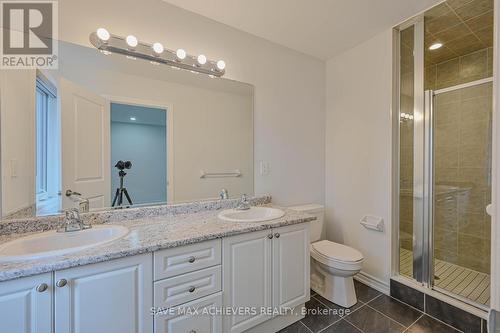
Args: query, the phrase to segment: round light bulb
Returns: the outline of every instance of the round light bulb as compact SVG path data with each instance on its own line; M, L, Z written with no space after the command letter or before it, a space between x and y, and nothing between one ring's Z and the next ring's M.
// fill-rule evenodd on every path
M202 54L197 57L197 61L199 65L203 65L206 64L207 60L206 56Z
M152 45L152 47L153 51L157 54L160 54L164 52L164 48L162 44L158 42L157 42Z
M222 71L223 70L225 69L226 65L226 63L222 60L218 60L220 61L217 61L216 65L218 70Z
M104 28L98 28L96 32L99 39L103 41L108 41L110 38L110 33Z
M129 46L133 48L137 46L138 45L138 41L136 37L132 35L128 35L126 38L126 42Z
M182 49L177 49L176 54L177 58L180 60L182 60L186 58L186 51Z
M436 43L432 44L429 48L429 50L436 50L442 47L443 45L444 44L437 42L439 43Z

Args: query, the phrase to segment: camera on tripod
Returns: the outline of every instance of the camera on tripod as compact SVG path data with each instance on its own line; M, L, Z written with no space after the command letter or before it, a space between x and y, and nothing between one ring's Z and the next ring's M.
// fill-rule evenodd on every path
M125 161L119 160L114 166L120 170L129 169L131 169L132 166L132 162L130 161Z
M119 208L122 205L123 201L123 197L125 194L125 197L130 205L132 205L132 201L127 190L124 186L124 177L128 174L123 170L127 169L131 169L132 165L132 161L125 161L119 160L115 165L115 167L119 170L118 174L120 179L120 185L116 190L114 198L112 202L112 207L115 207L116 204Z

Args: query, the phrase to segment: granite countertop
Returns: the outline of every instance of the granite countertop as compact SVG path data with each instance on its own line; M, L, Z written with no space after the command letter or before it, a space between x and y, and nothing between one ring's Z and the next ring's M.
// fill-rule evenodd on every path
M195 213L141 218L119 222L115 221L108 223L110 224L126 226L130 231L128 235L123 238L109 243L64 255L25 261L0 262L0 282L32 275L115 259L199 242L249 232L313 221L316 217L279 207L287 213L281 218L269 221L254 223L235 223L218 220L217 215L221 210L212 210ZM0 237L0 245L8 241L34 233L25 233ZM272 207L276 206L266 205Z

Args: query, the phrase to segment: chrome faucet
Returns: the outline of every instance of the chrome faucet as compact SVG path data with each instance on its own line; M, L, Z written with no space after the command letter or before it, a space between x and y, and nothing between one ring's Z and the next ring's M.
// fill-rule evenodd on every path
M79 231L91 228L91 225L87 225L83 223L83 221L80 216L79 211L78 209L74 208L65 211L65 226L58 229L57 232L70 232Z
M220 191L219 196L221 200L227 199L229 198L228 191L228 190L224 188Z
M236 210L248 210L252 207L251 206L247 198L247 195L245 194L243 194L240 201L237 205L235 209Z
M75 200L78 201L79 208L79 212L81 212L85 213L89 212L89 208L90 204L88 199L82 196L82 194L78 192L73 191L70 189L68 189L65 194L66 196L71 198L75 197Z

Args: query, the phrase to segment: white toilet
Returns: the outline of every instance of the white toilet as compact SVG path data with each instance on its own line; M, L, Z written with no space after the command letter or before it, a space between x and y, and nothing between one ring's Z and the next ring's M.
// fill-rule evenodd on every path
M345 307L350 307L357 303L356 293L354 287L353 276L361 270L364 257L358 250L347 246L326 240L320 240L324 234L323 230L324 226L324 206L313 204L308 205L290 207L290 209L311 214L317 217L316 221L311 222L310 236L311 246L310 244L311 264L310 279L311 289L323 297L338 305Z

